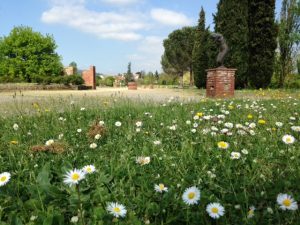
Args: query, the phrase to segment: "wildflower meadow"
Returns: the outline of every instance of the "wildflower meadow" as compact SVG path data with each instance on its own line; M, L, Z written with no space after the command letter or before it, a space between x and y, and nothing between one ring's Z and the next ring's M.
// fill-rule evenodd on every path
M133 225L151 224L190 225L222 224L227 225L250 224L295 225L300 224L299 204L300 196L300 104L299 98L287 97L278 99L210 100L205 99L195 102L182 102L178 99L172 98L160 103L133 102L127 99L118 98L105 101L100 100L92 107L86 106L84 101L65 101L58 110L43 106L39 102L32 104L30 111L0 116L0 225L56 225L69 224L92 225L124 224Z

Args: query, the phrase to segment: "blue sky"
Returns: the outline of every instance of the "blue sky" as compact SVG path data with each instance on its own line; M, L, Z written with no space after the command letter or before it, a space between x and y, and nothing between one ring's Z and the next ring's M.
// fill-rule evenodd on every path
M168 35L172 31L183 26L193 25L197 25L198 15L202 5L206 12L207 25L213 26L212 14L215 13L218 0L0 0L0 36L7 36L14 26L24 25L29 26L43 34L52 34L58 46L57 50L58 54L62 57L64 65L68 65L70 62L75 61L80 69L86 69L91 65L95 65L98 72L111 75L126 72L128 62L132 61L132 70L135 72L142 70L149 71L161 70L160 62L160 58L163 52L162 42ZM277 0L277 11L279 11L281 0Z

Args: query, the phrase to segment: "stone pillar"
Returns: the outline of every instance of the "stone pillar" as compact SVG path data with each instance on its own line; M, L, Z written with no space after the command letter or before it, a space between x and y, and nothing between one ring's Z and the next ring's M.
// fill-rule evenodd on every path
M84 83L86 86L90 86L92 89L96 89L96 71L95 66L90 66L90 69L82 72L82 77L84 81Z
M234 96L235 84L235 75L236 69L234 69L223 67L217 67L219 68L210 69L206 70L207 74L206 89L206 96L209 97L232 97Z

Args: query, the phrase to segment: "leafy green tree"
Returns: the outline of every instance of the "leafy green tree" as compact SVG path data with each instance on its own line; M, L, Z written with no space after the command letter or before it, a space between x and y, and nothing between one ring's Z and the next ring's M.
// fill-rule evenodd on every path
M165 72L170 72L179 76L180 78L180 87L183 87L183 76L185 71L190 71L190 74L192 74L192 53L193 49L194 41L195 28L191 27L185 27L181 29L173 31L168 37L169 38L165 39L163 44L165 49L164 54L162 57L162 66Z
M9 76L12 80L17 79L30 82L37 76L56 76L61 75L63 71L63 67L61 63L60 58L55 51L57 47L52 36L48 35L44 36L41 33L33 31L32 28L24 26L20 26L12 29L9 36L3 38L0 43L0 47L2 56L0 62L0 76Z
M279 80L278 86L282 88L284 84L286 76L292 72L294 68L293 67L293 57L295 54L300 41L300 15L299 11L300 7L300 0L283 0L282 3L280 18L279 25L279 31L278 40L280 55L279 59L280 69L279 76Z
M77 74L78 70L77 65L77 63L73 61L68 65L74 68L74 74Z
M193 50L193 62L194 76L194 80L196 87L200 88L204 88L206 85L206 69L209 69L208 45L209 33L207 29L206 31L205 24L205 12L202 6L200 13L198 23L195 34L195 42Z
M155 80L158 81L159 79L159 74L157 70L155 72Z
M248 67L249 55L248 46L249 42L248 25L248 1L244 0L220 0L217 7L219 9L214 17L215 27L215 31L222 34L225 38L230 50L227 55L224 62L226 67L232 67L237 69L235 81L236 87L243 88L247 86L248 80Z
M265 88L270 84L274 69L274 64L276 44L276 39L277 35L275 23L275 0L256 0L254 1L249 1L248 7L249 33L249 79L250 83L253 87L260 88Z

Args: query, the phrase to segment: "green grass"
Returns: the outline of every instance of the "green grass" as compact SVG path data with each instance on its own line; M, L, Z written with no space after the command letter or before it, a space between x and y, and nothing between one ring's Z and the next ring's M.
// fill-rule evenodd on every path
M78 208L83 210L84 223L92 225L103 224L144 224L148 220L153 224L225 224L229 225L246 224L300 224L300 211L282 211L276 202L277 194L282 193L290 194L296 201L300 201L300 133L291 130L292 125L300 125L300 101L296 98L289 98L265 100L205 100L193 103L183 103L171 101L162 104L132 102L128 100L117 98L113 101L93 99L99 104L90 105L84 100L71 104L66 98L54 107L42 103L32 106L30 113L19 108L14 115L3 115L0 119L0 158L1 172L11 172L11 180L5 185L0 187L0 224L39 224L49 225L70 224L71 217L79 215ZM66 171L91 164L96 167L97 172L86 176L80 183L80 203L78 199L78 193L75 186L70 187L63 182ZM43 146L49 138L66 146L65 152L57 154L49 152L32 152L31 147L37 145ZM192 186L198 187L202 193L197 205L187 206L182 199L182 195L185 189ZM127 215L123 218L115 219L106 211L107 202L119 202L127 208ZM217 201L225 207L225 215L216 220L210 218L206 211L206 205ZM99 140L91 139L87 135L91 126L101 120L105 122L105 132ZM207 116L225 115L225 110L229 113L225 119L193 120L198 111ZM233 123L232 136L219 133L227 121ZM286 134L291 134L296 138L296 142L290 146L283 143L282 138ZM142 166L135 162L138 156L148 156L152 159L149 164ZM160 183L168 187L168 192L162 194L154 192L154 185ZM241 124L246 128L252 122L256 124L253 136L249 134L249 129L243 128L237 129L235 124ZM231 146L226 150L218 149L218 141L226 141ZM231 152L240 152L242 158L235 160L230 158ZM254 217L247 219L247 214L251 206L255 206ZM204 129L211 129L213 125L219 129L214 136L209 130L205 135ZM136 121L143 122L140 132L136 131ZM263 125L258 124L258 119L264 119L267 123ZM195 123L199 124L195 133L191 132ZM282 128L276 127L275 122L283 122ZM92 150L89 145L96 142L97 148ZM121 127L115 127L116 120L122 123ZM18 131L13 129L15 122L19 127ZM273 213L266 212L268 207L272 209ZM157 140L161 141L160 145L153 144ZM177 130L169 130L174 124ZM243 149L247 150L249 154L241 153ZM59 134L63 134L63 138L58 140ZM253 115L253 119L248 119L249 114ZM244 136L239 130L245 130ZM80 134L76 129L83 129ZM30 220L33 215L36 219Z

